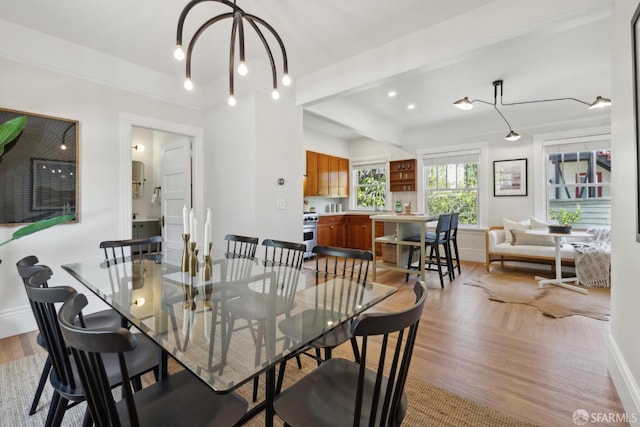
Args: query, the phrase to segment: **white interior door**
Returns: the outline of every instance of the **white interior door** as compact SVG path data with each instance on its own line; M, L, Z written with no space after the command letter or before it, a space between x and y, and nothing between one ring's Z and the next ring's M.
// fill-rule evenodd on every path
M181 249L183 245L182 235L183 231L182 216L184 206L190 208L192 204L191 185L191 137L184 136L177 140L165 143L161 147L161 158L162 218L164 224L162 234L164 241L165 248L172 249Z

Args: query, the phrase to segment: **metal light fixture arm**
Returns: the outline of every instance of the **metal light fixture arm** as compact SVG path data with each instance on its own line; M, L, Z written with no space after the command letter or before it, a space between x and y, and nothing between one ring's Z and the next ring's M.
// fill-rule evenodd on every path
M574 101L590 106L591 104L587 102L571 97L548 99L528 101L505 103L503 101L503 80L493 81L494 87L494 98L496 95L498 85L500 88L500 105L506 106L527 104L536 103L548 102L570 100Z
M221 0L191 0L184 8L181 13L178 22L176 40L176 58L181 60L184 56L182 43L184 22L192 8L202 2L209 1L223 4L231 8L232 12L221 14L206 21L194 34L189 44L186 56L186 79L185 85L189 90L193 87L191 81L191 58L195 44L204 31L212 25L221 20L233 17L229 55L229 72L230 104L233 99L234 93L235 46L237 36L238 38L240 61L239 73L245 76L247 69L245 64L245 50L244 27L243 18L247 21L255 31L261 41L269 59L272 75L273 91L272 95L276 100L279 96L278 92L277 71L273 54L268 42L260 26L264 27L275 39L280 47L283 60L283 85L287 85L291 82L288 73L288 61L285 47L281 38L272 26L262 19L252 14L247 14L244 10L237 6L235 1Z

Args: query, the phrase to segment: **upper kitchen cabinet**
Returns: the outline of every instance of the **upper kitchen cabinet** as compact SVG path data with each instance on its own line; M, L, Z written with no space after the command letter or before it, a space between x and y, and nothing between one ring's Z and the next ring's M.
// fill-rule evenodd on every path
M407 191L416 191L416 159L408 159L405 160L390 161L390 191L394 192Z
M306 176L304 192L304 196L339 197L348 197L349 193L349 160L316 152L306 151Z

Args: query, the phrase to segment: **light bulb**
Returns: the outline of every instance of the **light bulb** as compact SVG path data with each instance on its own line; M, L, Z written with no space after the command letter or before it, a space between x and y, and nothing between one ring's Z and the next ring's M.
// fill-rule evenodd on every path
M237 102L236 101L235 97L232 95L230 95L228 99L228 104L231 106L235 106Z
M190 91L193 90L194 85L193 84L190 78L187 78L184 83L185 90L186 89Z
M282 82L284 86L289 86L291 84L291 80L288 74L284 74L283 79L282 77Z
M175 50L174 51L174 56L177 60L182 61L185 57L185 55L181 45L177 45Z
M239 64L238 68L237 70L239 75L244 76L246 76L248 73L248 68L243 60Z
M462 110L469 110L473 108L473 105L471 101L469 101L468 97L465 97L453 103L454 106Z
M63 144L62 143L60 147L62 150L66 150L67 148L67 147L64 143Z
M272 94L272 99L276 100L279 99L280 96L278 91L277 89L273 89Z

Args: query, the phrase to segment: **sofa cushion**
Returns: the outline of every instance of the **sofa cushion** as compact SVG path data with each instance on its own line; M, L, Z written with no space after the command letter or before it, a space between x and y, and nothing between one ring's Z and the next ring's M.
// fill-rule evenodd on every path
M517 229L510 230L512 237L512 245L525 245L548 246L555 246L555 242L553 237L544 235L530 234L526 233L529 230Z
M537 218L531 216L529 219L531 229L547 229L549 224L546 221L537 219Z
M551 246L533 245L512 245L509 243L500 243L495 246L492 251L493 254L520 256L545 257L552 259L555 257L555 247ZM575 250L573 246L569 244L562 244L560 249L561 259L575 259Z
M513 238L510 230L515 229L528 229L530 228L528 220L524 220L519 222L515 221L505 218L503 218L503 224L505 232L505 242L511 244Z

